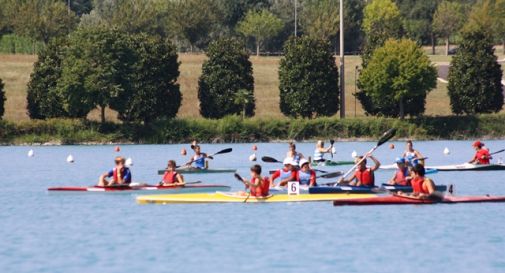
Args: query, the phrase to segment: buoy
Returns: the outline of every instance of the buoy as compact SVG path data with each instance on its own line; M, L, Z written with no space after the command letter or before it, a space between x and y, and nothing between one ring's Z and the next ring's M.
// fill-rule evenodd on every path
M444 152L443 150L444 155L449 155L450 153L449 149L446 147L445 146Z
M356 158L357 156L357 152L355 151L353 151L351 155L352 158Z
M120 152L121 148L120 150L120 146L115 146L115 150L116 152Z
M257 145L254 144L252 147L253 152L254 151L257 151L258 147L257 149Z
M250 155L249 158L250 161L256 161L257 160L256 155L256 153L254 153Z
M125 161L125 165L126 167L130 167L133 166L133 162L131 157L127 158Z
M66 160L68 163L74 163L74 158L71 154L69 155L68 156Z
M182 148L180 153L181 155L186 156L187 154L187 152L185 148Z
M29 157L33 157L34 156L34 152L31 148L28 152L27 156Z
M395 146L392 142L389 146L390 149L395 149Z

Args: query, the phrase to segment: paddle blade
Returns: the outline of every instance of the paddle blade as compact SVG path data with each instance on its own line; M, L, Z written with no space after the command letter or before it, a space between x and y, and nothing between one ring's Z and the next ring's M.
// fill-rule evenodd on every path
M199 184L203 182L201 181L193 181L191 182L185 182L186 185L193 184Z
M321 175L322 178L335 178L340 176L344 173L340 171L337 172L329 173Z
M232 148L228 148L223 150L222 150L214 154L215 155L228 153L232 152Z
M377 146L381 146L383 144L388 141L395 136L396 132L396 128L391 128L382 135L377 144Z
M238 173L234 173L234 177L238 180L242 182L243 180L243 179Z
M334 140L330 140L330 144L332 145L336 142Z
M261 158L263 162L272 163L283 163L279 161L274 158L268 156L264 156Z

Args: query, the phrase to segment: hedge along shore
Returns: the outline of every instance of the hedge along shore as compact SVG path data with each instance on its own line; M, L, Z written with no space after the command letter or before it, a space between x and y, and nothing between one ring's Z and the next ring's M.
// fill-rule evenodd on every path
M505 138L505 114L490 114L489 115L467 116L425 117L401 120L388 118L350 118L341 120L336 118L296 119L242 119L236 116L229 116L219 120L199 119L176 119L156 122L147 126L131 124L107 123L103 124L93 121L63 119L37 120L15 123L7 121L0 121L0 143L7 145L24 145L95 144L128 143L139 144L153 144L186 143L196 139L202 142L213 143L267 142L292 140L303 141L312 141L318 139L360 140L374 140L389 128L397 128L398 132L396 138L401 139L409 138L419 140L448 139L454 140L471 139L492 139Z

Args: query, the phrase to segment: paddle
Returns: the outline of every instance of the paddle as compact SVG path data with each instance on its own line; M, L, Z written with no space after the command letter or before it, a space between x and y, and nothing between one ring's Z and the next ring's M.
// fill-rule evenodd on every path
M340 176L344 173L340 171L337 171L337 172L322 174L324 175L317 176L317 178L335 178Z
M331 140L330 141L331 146L330 144L330 152L332 160L333 158L333 146L335 141L333 139Z
M190 182L185 182L184 185L168 185L163 187L173 187L171 186L175 187L178 186L176 187L182 186L195 184L199 184L203 182L201 181L194 181ZM158 184L158 185L162 185L163 183L161 180Z
M270 163L281 163L281 164L284 162L279 161L276 159L272 157L266 156L264 156L261 158L263 162ZM327 173L329 172L321 170L315 169L314 170L314 171L323 173Z
M505 149L504 149L497 151L490 154L491 155L493 155L504 152L505 150Z
M375 147L374 147L360 160L348 171L345 173L341 179L345 179L350 173L360 165L360 163L364 161L368 155L372 154L378 147L385 143L393 137L396 133L396 129L395 128L391 128L393 129L390 129L383 134L377 143Z
M207 156L207 158L213 159L213 156L221 154L229 153L232 152L232 148L226 148L228 149L224 149L213 154ZM192 164L195 160L196 159L192 159L191 161L185 164L186 166Z
M245 185L244 179L237 173L234 173L234 177ZM249 190L248 194L244 201L242 202L245 203L246 203L251 194L250 191L251 190Z

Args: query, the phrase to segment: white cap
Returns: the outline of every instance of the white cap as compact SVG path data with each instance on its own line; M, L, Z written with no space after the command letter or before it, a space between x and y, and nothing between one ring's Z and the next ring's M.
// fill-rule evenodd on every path
M290 158L285 158L283 162L284 165L293 165L293 160Z
M300 167L307 163L308 163L310 162L306 159L305 158L301 159L299 163Z

